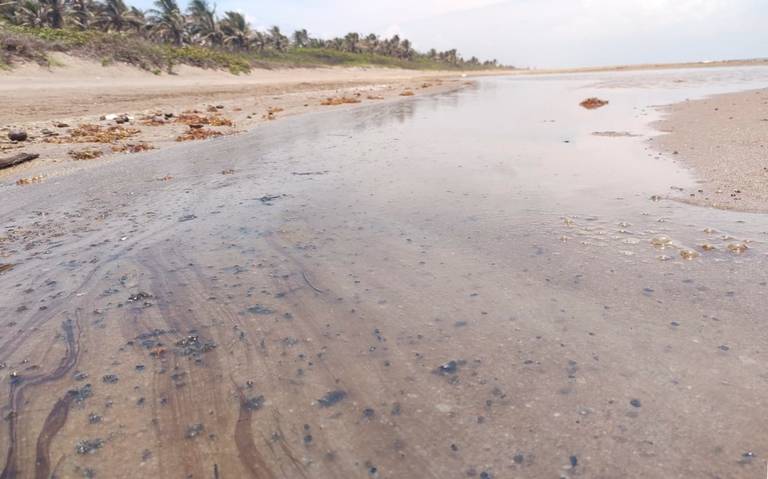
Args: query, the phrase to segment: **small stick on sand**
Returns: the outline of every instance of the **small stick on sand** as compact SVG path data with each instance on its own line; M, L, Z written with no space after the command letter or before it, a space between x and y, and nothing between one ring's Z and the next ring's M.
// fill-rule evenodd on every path
M302 273L303 278L308 285L314 290L319 293L324 294L325 294L325 292L319 289L312 284L309 280L305 272L303 270Z

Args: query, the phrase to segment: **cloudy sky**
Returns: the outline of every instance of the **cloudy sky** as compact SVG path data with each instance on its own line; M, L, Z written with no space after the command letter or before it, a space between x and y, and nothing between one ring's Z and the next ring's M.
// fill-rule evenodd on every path
M615 64L768 57L768 0L389 0L385 1L345 0L217 0L218 11L235 10L243 12L255 26L266 27L275 24L288 31L304 26L314 35L324 37L339 35L351 30L389 35L398 33L411 39L418 49L456 47L467 57L496 58L507 64L538 67L583 66ZM136 4L146 8L152 0L136 0Z

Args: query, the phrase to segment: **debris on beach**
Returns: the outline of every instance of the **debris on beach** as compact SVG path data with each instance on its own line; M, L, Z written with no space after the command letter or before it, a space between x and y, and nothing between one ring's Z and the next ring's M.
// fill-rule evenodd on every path
M198 424L193 424L189 425L187 429L186 436L187 439L191 439L197 436L203 432L204 430L204 425L200 423L196 423Z
M45 180L45 175L36 175L31 177L25 178L21 178L16 181L16 184L21 186L26 185L41 183Z
M103 151L99 149L93 148L86 148L81 150L70 150L68 153L69 156L75 160L89 160L98 158L103 156Z
M255 397L243 400L241 406L245 409L251 411L255 411L261 409L265 401L264 395L260 395Z
M597 109L605 106L609 104L609 101L605 100L596 97L592 97L586 99L580 103L580 107L581 106L586 109Z
M94 124L81 124L80 126L71 130L68 136L48 137L44 141L48 143L54 143L58 144L67 143L112 143L130 138L140 133L139 129L120 126L114 126L104 127Z
M435 374L444 375L452 375L457 373L461 362L455 360L451 360L437 367L434 371Z
M27 140L28 139L28 135L26 131L22 130L10 130L8 134L8 136L9 140L13 141L22 142Z
M639 135L625 131L596 131L591 133L593 136L608 137L637 137L641 135Z
M275 311L265 306L258 304L254 305L254 306L247 308L247 312L251 314L258 315L269 315L274 314Z
M357 98L351 97L344 96L340 97L329 97L324 100L320 103L323 106L333 106L345 104L350 104L359 103L362 101Z
M384 98L383 96L375 95L368 95L367 98L369 100L383 100Z
M207 118L209 125L214 126L230 126L228 127L234 126L234 122L227 118L220 116L216 115Z
M273 201L277 199L279 199L285 196L286 195L265 195L257 199L263 203L263 204L271 206Z
M20 153L9 157L0 158L0 169L9 167L13 166L29 161L39 158L39 154L24 153Z
M654 237L650 241L652 245L653 245L660 248L663 248L670 245L672 243L672 239L667 236L663 235L659 235Z
M279 107L269 107L266 112L263 116L262 119L268 120L272 120L276 119L276 114L284 111L284 109Z
M134 118L126 114L111 114L102 115L100 118L101 121L113 121L118 124L122 124L131 122Z
M406 90L401 93L400 92L400 96L413 96L416 94L411 90Z
M688 249L680 250L680 254L683 259L688 260L692 260L698 257L699 253L693 250Z
M195 335L190 335L176 342L176 348L175 353L181 356L187 356L198 357L205 353L208 353L217 347L216 342L201 340L199 336Z
M318 400L321 407L325 408L330 407L345 399L347 395L346 391L340 390L336 390L327 393L324 397Z
M153 115L149 115L145 116L140 119L140 123L145 126L161 126L167 124L167 119L165 115L159 114L155 114Z
M197 111L185 111L176 118L176 123L185 124L189 126L196 125L221 126L233 126L234 124L232 120L217 114L209 115L202 114Z
M750 248L744 243L732 243L727 245L727 249L732 253L737 254L741 254L747 251Z
M143 141L138 143L131 143L119 145L112 146L111 148L113 153L137 153L151 150L155 149L155 146L149 143Z
M103 440L96 438L97 439L82 440L77 443L75 447L77 454L81 455L92 454L94 453L103 446Z
M175 141L179 142L201 140L222 136L222 133L214 130L202 128L196 128L190 125L190 129L177 137Z
M128 297L127 301L132 303L133 302L145 301L149 299L153 298L153 295L149 293L143 292L145 291L140 291L139 293L133 294Z
M76 403L80 404L93 395L91 384L85 384L82 388L69 390L68 394Z

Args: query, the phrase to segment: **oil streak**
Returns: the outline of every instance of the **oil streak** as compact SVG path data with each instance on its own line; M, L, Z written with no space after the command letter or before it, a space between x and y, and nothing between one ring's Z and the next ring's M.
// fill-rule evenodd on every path
M253 439L251 423L253 410L247 406L245 396L240 390L240 410L235 429L234 437L240 461L245 468L249 473L249 477L256 479L267 479L275 477L264 461L264 459L258 450Z
M79 353L79 326L70 320L66 320L62 325L66 338L67 350L58 367L50 373L31 377L16 384L12 384L9 395L9 402L11 412L9 422L9 446L4 469L0 475L0 479L15 479L21 474L17 462L17 452L18 442L17 437L18 419L20 415L20 407L23 402L23 392L30 388L61 379L77 364ZM68 393L65 398L59 399L47 417L37 441L35 478L48 478L50 469L49 448L52 439L65 423L68 413L71 400ZM77 328L78 336L74 333Z
M37 441L35 471L35 479L49 479L51 476L50 457L50 445L53 439L64 425L68 416L69 409L74 396L70 394L68 394L57 401L45 421L41 432Z

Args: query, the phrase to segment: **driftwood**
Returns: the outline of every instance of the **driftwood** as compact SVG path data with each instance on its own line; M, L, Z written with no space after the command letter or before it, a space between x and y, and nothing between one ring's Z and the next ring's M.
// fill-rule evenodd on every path
M0 169L1 169L17 165L37 158L41 155L37 154L24 153L20 153L9 157L0 158Z

